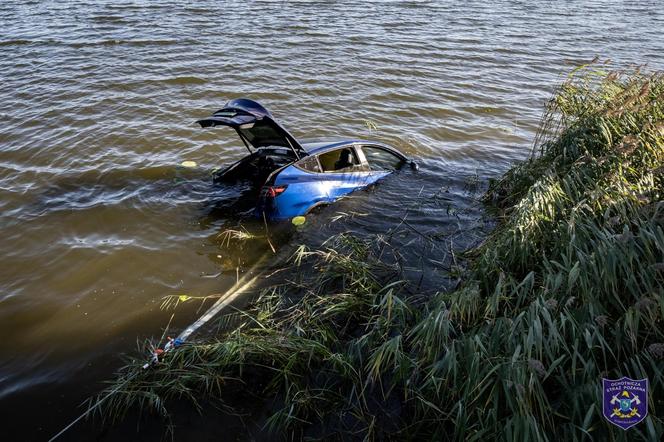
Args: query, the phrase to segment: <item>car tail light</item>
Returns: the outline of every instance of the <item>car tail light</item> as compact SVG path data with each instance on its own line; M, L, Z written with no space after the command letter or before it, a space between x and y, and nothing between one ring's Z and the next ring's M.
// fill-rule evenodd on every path
M279 186L267 186L265 190L265 195L269 198L274 198L278 196L285 191L288 186L286 185L283 185Z

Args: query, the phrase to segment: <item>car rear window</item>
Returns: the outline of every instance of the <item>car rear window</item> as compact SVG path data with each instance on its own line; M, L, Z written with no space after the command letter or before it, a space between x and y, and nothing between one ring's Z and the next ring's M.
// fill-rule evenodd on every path
M242 125L237 129L248 139L250 143L256 147L277 146L290 147L284 136L278 132L272 124L264 121L258 121L244 129Z
M302 169L307 171L320 173L321 171L320 164L319 166L318 159L314 156L309 156L296 163L296 166Z

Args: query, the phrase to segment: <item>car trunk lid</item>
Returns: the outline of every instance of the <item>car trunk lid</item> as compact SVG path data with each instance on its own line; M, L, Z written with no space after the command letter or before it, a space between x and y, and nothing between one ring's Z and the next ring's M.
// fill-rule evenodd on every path
M308 154L300 143L282 126L276 122L270 112L257 102L247 99L238 99L230 101L222 108L209 117L197 121L203 128L219 126L228 126L235 129L249 151L252 152L250 145L255 149L263 147L274 146L290 148L298 159Z

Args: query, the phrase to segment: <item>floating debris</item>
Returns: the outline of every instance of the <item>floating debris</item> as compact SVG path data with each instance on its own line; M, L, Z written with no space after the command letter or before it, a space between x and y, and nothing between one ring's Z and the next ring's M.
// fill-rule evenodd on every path
M292 219L292 224L296 226L300 226L304 224L306 222L306 218L303 216L297 216L293 218Z

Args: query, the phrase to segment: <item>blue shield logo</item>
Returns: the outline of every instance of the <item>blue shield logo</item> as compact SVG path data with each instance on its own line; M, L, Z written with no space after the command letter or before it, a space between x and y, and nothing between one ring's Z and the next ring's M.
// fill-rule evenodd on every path
M603 415L608 421L624 430L628 429L644 420L647 415L648 409L648 379L635 380L625 377L616 380L602 379L603 399Z

